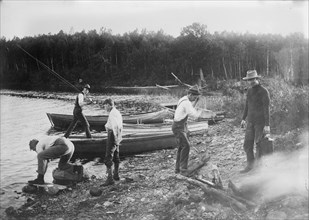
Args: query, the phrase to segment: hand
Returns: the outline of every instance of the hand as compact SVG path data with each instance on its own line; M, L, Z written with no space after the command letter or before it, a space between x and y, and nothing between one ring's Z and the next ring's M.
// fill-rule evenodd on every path
M263 133L266 134L270 134L270 126L264 126Z
M246 122L247 121L243 120L241 122L241 128L245 128L246 126Z
M195 100L194 99L193 107L195 107L200 98L200 96L197 96Z

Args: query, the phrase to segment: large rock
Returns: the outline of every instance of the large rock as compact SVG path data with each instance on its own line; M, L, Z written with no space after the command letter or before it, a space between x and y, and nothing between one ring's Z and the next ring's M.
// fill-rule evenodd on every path
M29 185L27 185L23 187L22 190L24 193L35 193L37 191L37 187Z
M96 187L94 187L90 189L90 194L93 196L100 196L102 194L102 190Z
M281 211L270 211L267 215L265 219L266 220L286 220L287 218L287 217L286 213L285 213Z
M55 195L61 190L56 186L52 186L47 188L47 193L50 195Z

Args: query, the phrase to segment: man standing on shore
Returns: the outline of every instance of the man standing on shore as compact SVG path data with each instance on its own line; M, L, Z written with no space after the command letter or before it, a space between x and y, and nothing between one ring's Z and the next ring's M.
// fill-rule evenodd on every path
M90 90L90 85L88 84L87 83L84 87L82 92L77 95L75 102L75 106L73 112L73 120L67 130L64 136L64 137L68 138L75 127L78 121L80 121L86 133L87 138L91 138L90 127L89 123L86 118L82 111L82 107L86 104L85 99Z
M187 95L181 98L178 102L177 107L175 111L174 120L172 126L172 130L176 139L178 147L177 155L176 160L176 164L175 173L179 173L185 176L187 175L188 162L190 149L190 143L188 139L188 135L187 120L189 116L194 118L198 118L202 114L202 110L197 110L194 108L198 101L201 94L197 86L192 86L188 91Z
M107 173L108 175L107 179L103 185L104 186L106 186L114 184L114 180L118 181L119 179L120 181L119 174L119 166L120 162L119 151L119 145L122 139L123 121L121 113L115 108L113 100L109 98L110 99L106 99L103 103L104 108L109 114L107 122L105 125L106 130L108 135L106 148L105 159L105 164L107 168ZM114 171L112 174L112 166L114 163Z
M247 157L247 165L245 169L240 172L243 173L250 171L253 168L255 159L254 156L254 143L256 143L256 148L260 148L259 144L262 139L266 134L270 134L270 112L269 106L270 104L270 98L268 90L260 84L259 80L260 76L258 75L256 70L247 70L247 76L242 79L248 81L249 85L251 86L248 90L247 94L245 107L241 123L241 127L246 127L245 139L243 147ZM247 118L247 124L246 120Z
M38 175L35 180L28 181L29 184L44 184L44 176L46 172L49 160L52 159L60 158L58 165L59 170L65 170L73 166L69 162L75 150L74 145L72 142L64 137L49 136L40 140L34 139L29 142L30 150L37 151L38 167L38 171L37 169Z

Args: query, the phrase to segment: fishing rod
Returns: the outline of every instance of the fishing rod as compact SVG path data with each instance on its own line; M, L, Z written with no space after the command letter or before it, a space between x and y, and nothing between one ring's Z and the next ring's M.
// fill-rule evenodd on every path
M40 64L46 69L47 69L49 73L53 74L55 76L63 82L69 86L70 86L76 90L76 91L80 92L80 91L77 87L72 84L67 80L61 76L53 70L49 68L49 67L39 60L32 55L20 46L17 43L16 46L26 53L28 55L35 60Z

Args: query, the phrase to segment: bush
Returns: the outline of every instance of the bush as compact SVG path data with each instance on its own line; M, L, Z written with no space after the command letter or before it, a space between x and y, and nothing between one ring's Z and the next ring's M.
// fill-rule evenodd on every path
M262 79L261 82L268 90L270 94L271 103L270 104L270 118L271 132L277 134L284 133L292 130L297 128L301 128L308 125L308 118L309 94L309 86L300 87L296 87L286 82L282 79L277 77L273 78ZM243 88L242 83L239 83L239 87L236 87L237 83L233 82L227 82L223 89L225 96L222 97L223 103L222 108L227 111L229 117L236 117L235 122L240 122L245 105L246 94L242 94Z
M296 87L290 84L279 78L273 78L268 80L267 85L266 85L270 93L271 101L270 111L271 113L271 127L273 132L278 134L287 132L297 128L301 128L308 125L308 109L309 103L308 98L309 87Z

